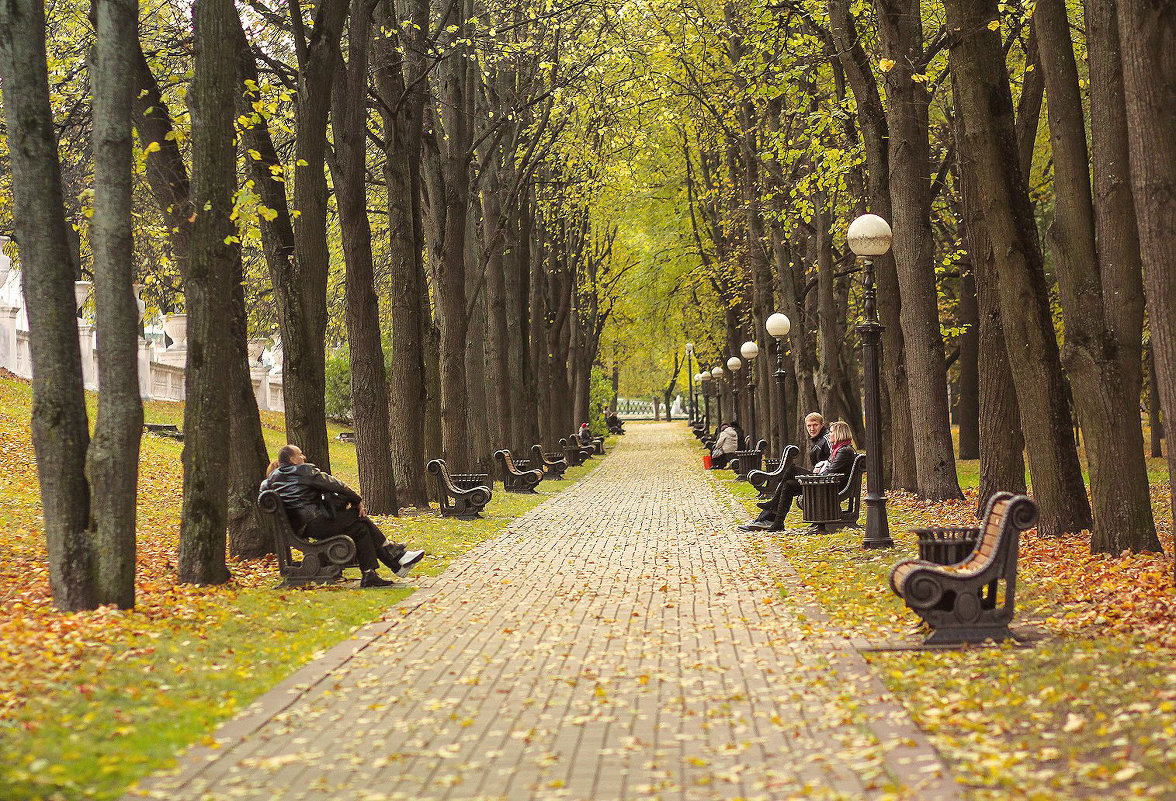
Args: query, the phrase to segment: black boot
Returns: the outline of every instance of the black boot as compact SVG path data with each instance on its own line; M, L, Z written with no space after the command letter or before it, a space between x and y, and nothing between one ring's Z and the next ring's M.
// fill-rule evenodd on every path
M394 585L394 581L387 580L380 577L375 569L363 572L360 583L360 588L365 588L388 587Z

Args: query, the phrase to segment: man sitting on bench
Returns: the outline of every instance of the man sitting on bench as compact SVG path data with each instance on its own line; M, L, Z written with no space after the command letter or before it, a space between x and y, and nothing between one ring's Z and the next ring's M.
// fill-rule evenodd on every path
M398 576L403 576L424 557L424 550L407 551L403 544L389 542L383 533L366 514L360 495L340 481L310 464L298 446L287 444L280 449L277 459L260 487L261 491L271 490L279 495L296 531L304 526L303 537L317 540L340 534L349 536L356 543L356 557L362 572L360 587L385 587L395 583L380 577L377 571L380 561Z
M816 462L812 472L794 464L788 466L772 498L757 505L764 510L752 523L737 527L743 531L784 531L786 517L791 508L794 499L801 494L801 486L796 476L810 474L848 474L852 468L856 454L852 445L852 431L845 421L836 421L829 426L830 455L827 460Z

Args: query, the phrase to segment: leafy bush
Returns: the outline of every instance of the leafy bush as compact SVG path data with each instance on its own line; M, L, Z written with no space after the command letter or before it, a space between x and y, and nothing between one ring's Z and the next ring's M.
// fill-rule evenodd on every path
M350 365L349 355L346 349L342 349L327 357L325 368L325 400L327 417L332 420L349 423L353 420L353 404L351 394Z

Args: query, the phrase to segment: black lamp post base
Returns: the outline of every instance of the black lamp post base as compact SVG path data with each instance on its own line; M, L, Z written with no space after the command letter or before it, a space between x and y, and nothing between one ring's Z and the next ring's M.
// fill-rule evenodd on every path
M885 497L868 494L865 499L866 507L866 518L865 537L862 543L863 548L870 549L893 548L895 544L890 535L885 504Z

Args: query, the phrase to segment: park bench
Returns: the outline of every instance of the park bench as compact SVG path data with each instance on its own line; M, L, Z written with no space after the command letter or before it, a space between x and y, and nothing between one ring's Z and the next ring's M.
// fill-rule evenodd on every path
M532 460L543 472L546 477L553 479L560 479L568 468L569 464L562 453L544 453L540 445L536 444L531 447Z
M1028 496L1003 492L994 494L986 506L983 528L975 530L976 545L962 561L944 566L925 559L908 559L896 564L890 573L890 586L897 595L932 628L924 644L975 643L988 639L1003 640L1013 636L1009 628L1014 612L1016 578L1020 533L1035 525L1038 518L1038 506Z
M354 431L342 431L337 436L338 440L344 443L350 443L354 444L356 441L356 435Z
M848 474L834 473L828 474L801 475L796 478L802 488L802 495L795 500L804 513L803 522L815 525L820 532L844 526L857 526L860 515L862 479L865 471L865 453L857 453Z
M501 449L495 452L495 458L502 464L504 487L507 492L533 492L542 479L544 474L541 469L528 470L520 469L509 449Z
M280 496L272 491L266 490L258 497L258 506L268 519L273 536L280 574L283 579L281 586L299 586L311 583L329 583L339 579L344 568L357 567L355 542L347 535L341 534L313 541L304 538L294 529ZM301 552L302 560L295 560L292 555L295 550Z
M746 480L747 474L752 470L759 470L762 466L767 447L767 441L761 439L753 448L751 436L745 438L744 449L735 451L727 466L735 473L737 480Z
M586 443L580 438L578 433L575 433L568 438L583 449L588 450L590 455L604 455L605 452L603 446L604 439L600 437L591 437L590 442Z
M561 448L569 465L574 466L582 465L592 454L592 449L582 447L578 442L574 436L571 440L560 438L559 443Z
M165 424L145 423L143 427L148 433L182 442L185 437L175 424Z
M477 518L492 498L491 488L485 484L464 488L458 485L448 471L443 459L433 459L426 464L427 469L436 476L440 511L443 516L467 519Z
M783 479L784 472L791 463L799 454L799 448L794 445L786 445L781 453L781 456L774 468L769 470L752 469L747 474L747 481L758 490L761 499L770 498L774 493L776 488ZM767 460L769 467L773 467L771 463L777 460Z

